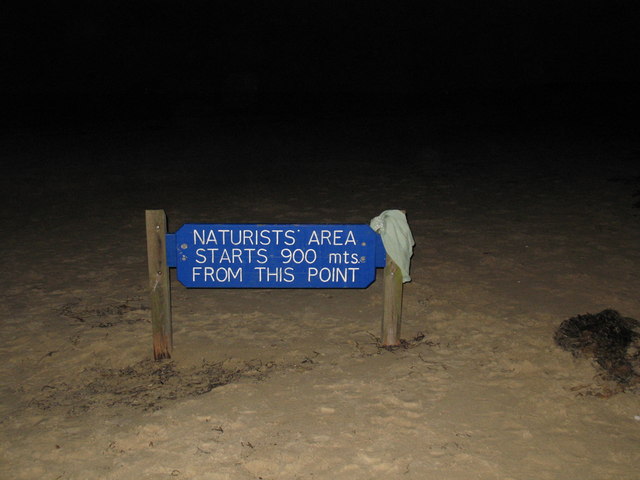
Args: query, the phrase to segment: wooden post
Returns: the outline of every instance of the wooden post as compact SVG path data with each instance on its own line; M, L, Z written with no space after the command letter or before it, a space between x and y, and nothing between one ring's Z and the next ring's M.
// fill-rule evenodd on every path
M386 264L384 270L384 280L382 333L381 338L382 346L396 346L400 345L400 337L403 295L403 275L397 264L393 261L389 255L386 255ZM402 213L406 214L406 210L402 209Z
M402 306L403 292L403 276L401 271L397 264L387 254L386 259L386 265L384 269L384 280L382 334L382 346L395 346L400 345L400 337Z
M151 302L151 317L153 337L153 351L155 360L171 358L172 348L172 329L170 287L170 279L166 256L166 235L167 231L166 216L164 210L146 210L146 227L148 262L150 298Z

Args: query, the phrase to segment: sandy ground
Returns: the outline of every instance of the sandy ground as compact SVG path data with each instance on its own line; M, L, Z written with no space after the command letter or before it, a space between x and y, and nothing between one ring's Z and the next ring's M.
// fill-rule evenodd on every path
M319 122L236 118L202 124L197 118L155 128L119 126L5 130L1 212L3 252L0 315L0 478L7 479L409 479L638 479L640 464L640 396L632 389L614 394L590 359L574 358L554 344L552 335L564 318L612 307L628 317L640 318L640 211L633 206L639 172L640 142L625 134L596 126L479 127L483 122L423 117L328 119ZM151 330L147 290L144 209L165 208L171 232L188 222L365 223L386 208L406 208L416 243L411 282L405 286L402 336L408 347L390 351L377 347L382 309L381 270L375 283L365 290L188 290L172 280L175 358L157 364L151 361Z

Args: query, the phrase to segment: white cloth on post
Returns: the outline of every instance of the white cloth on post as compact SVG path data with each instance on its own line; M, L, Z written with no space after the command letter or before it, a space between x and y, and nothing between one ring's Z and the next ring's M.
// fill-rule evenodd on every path
M387 253L400 269L403 275L403 283L411 281L410 272L410 260L413 254L413 248L415 242L406 219L406 215L400 210L387 210L371 220L370 225L372 229L380 234L382 239L383 244Z

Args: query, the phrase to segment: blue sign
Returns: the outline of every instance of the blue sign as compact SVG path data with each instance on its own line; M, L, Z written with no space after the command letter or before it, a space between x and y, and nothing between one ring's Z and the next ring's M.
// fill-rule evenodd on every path
M385 252L379 235L367 225L301 225L281 224L261 225L239 224L185 224L174 234L167 234L167 259L169 266L176 267L178 280L186 287L203 288L367 288L375 279L375 268L385 266Z

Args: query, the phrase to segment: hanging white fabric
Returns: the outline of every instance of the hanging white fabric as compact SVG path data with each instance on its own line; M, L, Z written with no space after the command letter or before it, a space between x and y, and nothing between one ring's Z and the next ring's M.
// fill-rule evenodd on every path
M413 248L415 242L406 219L406 215L400 210L387 210L371 220L370 225L372 229L380 234L382 239L383 244L387 253L400 269L403 275L403 283L411 281L410 272L410 260L413 254Z

